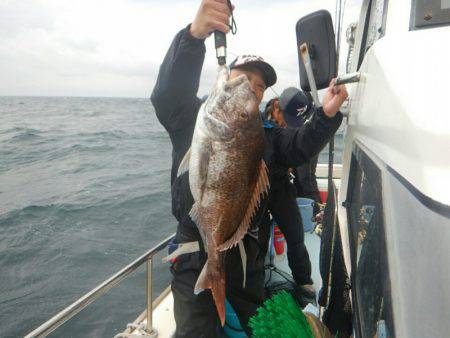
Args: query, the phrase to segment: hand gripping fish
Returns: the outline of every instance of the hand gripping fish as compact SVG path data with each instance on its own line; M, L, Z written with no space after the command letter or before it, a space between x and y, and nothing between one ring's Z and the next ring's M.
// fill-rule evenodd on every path
M210 288L223 327L225 320L225 258L226 250L238 244L246 233L263 195L268 192L269 183L266 166L263 160L265 137L257 100L245 75L230 80L227 67L221 67L216 85L207 100L201 107L198 114L191 146L180 165L178 175L189 170L190 188L195 202L190 213L191 218L196 224L202 237L208 256L207 262L200 274L195 287L197 293Z

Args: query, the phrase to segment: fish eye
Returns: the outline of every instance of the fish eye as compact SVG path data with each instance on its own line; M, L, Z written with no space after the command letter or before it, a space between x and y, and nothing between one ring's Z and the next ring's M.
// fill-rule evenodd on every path
M244 111L240 113L240 118L244 120L247 120L248 118L248 114Z

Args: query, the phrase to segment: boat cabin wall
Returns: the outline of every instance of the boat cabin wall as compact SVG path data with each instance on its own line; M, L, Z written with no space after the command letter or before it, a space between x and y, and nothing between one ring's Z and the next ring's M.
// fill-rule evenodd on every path
M378 7L375 11L371 5L372 1L364 0L362 7L355 40L355 48L352 69L361 72L361 82L348 85L349 97L346 144L344 154L344 172L354 140L358 139L390 166L404 176L426 195L445 204L450 205L450 194L443 183L448 181L447 169L450 165L450 158L445 156L447 145L450 141L448 126L450 122L450 113L444 98L448 97L448 81L450 74L448 63L450 56L450 25L423 29L410 29L410 21L412 13L412 1L372 0ZM379 34L372 33L379 30Z
M361 273L358 263L358 240L359 232L354 230L355 217L350 217L348 203L360 187L351 186L358 177L352 176L351 166L355 158L355 149L364 152L373 164L380 172L383 209L382 224L386 250L385 257L388 268L380 278L392 294L392 311L395 323L396 336L414 337L431 336L445 336L450 328L442 313L449 313L449 298L445 286L449 284L448 264L446 251L450 245L448 234L450 202L450 158L447 153L450 142L450 110L447 102L450 73L448 62L450 56L450 7L448 24L416 28L411 26L414 5L422 1L390 0L363 0L361 4L361 10L355 35L354 50L350 71L361 71L361 82L348 85L350 99L344 149L341 188L339 192L338 214L345 260L348 271L353 275ZM361 280L356 280L355 289L364 290ZM419 294L435 301L424 299L416 303ZM361 327L362 332L371 328L362 322ZM363 301L362 292L358 296L361 307ZM441 0L431 0L427 3L441 3ZM371 203L362 203L360 210ZM364 320L364 310L360 315L360 320ZM433 209L434 204L443 214ZM421 311L422 305L426 315Z

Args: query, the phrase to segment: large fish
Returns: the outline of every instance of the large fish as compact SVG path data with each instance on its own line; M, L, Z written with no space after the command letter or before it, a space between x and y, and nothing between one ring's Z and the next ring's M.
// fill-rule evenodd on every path
M191 147L180 164L178 176L189 169L190 188L195 202L189 215L198 227L207 251L208 259L198 278L195 288L196 294L206 289L211 289L222 326L225 321L225 258L226 250L238 244L245 234L258 207L263 194L267 193L269 184L266 165L263 160L265 141L264 131L259 113L258 101L251 89L249 80L244 74L229 81L228 69L224 67L220 70L215 87L199 111L197 118Z

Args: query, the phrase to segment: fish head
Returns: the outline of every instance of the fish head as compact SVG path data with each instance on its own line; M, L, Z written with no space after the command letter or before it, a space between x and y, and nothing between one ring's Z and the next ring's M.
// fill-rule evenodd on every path
M228 69L224 69L219 72L219 76L214 89L206 102L206 112L214 119L227 126L226 130L231 132L233 135L244 132L248 129L258 128L262 129L262 121L259 112L259 102L255 94L252 90L249 80L245 74L240 75L230 80Z

